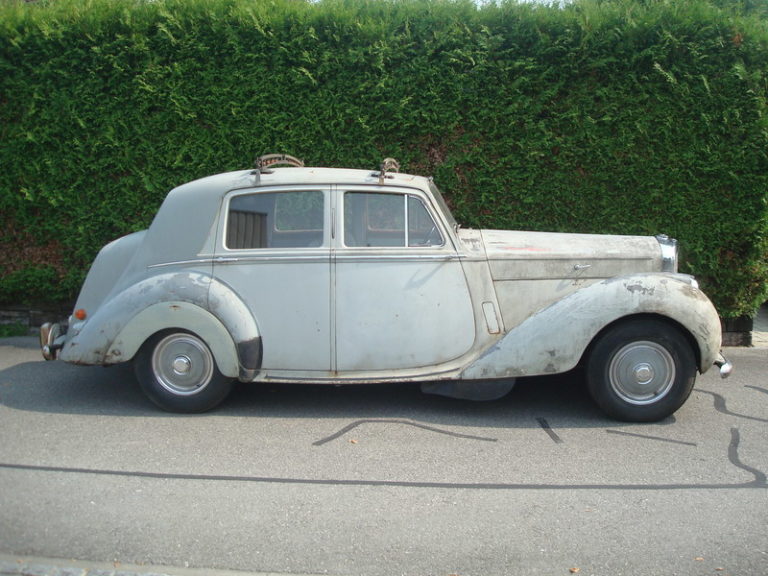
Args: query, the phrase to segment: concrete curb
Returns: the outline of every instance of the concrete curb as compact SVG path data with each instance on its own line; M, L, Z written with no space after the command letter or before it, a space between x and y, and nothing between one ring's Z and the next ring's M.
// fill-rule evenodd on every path
M768 305L764 305L759 310L753 322L752 341L752 345L755 347L768 347Z
M0 576L212 576L321 576L310 574L297 574L266 572L250 572L212 568L200 568L178 567L146 565L133 565L116 563L95 562L0 554Z

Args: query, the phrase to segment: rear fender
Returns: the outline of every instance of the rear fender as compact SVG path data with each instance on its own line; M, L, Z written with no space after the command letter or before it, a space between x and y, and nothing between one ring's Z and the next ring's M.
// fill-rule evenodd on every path
M60 358L65 361L78 364L99 365L114 364L131 360L145 340L158 331L169 329L180 329L193 332L206 341L215 357L220 371L225 375L247 381L252 379L260 367L261 357L261 339L256 322L244 302L228 287L205 274L192 272L180 272L155 276L135 284L108 300L91 316L82 322L72 322Z
M236 347L229 333L222 323L209 312L194 304L181 301L171 301L154 304L145 309L132 318L120 332L110 346L106 354L104 364L111 364L133 358L145 341L154 334L170 328L192 332L201 338L209 347L215 358L218 369L226 376L236 379L239 375L239 365Z

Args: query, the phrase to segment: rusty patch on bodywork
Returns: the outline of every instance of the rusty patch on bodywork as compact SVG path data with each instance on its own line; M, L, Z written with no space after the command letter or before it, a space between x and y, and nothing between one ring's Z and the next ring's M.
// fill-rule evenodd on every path
M108 364L118 363L121 362L122 356L122 351L118 348L113 347L108 353L105 358L105 363Z

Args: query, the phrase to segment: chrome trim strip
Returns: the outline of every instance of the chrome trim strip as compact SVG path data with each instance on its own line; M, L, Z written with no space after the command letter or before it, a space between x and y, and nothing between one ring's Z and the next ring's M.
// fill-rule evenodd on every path
M178 266L205 265L214 264L236 264L266 262L304 263L309 262L329 262L334 261L345 262L385 261L389 262L406 261L444 261L469 260L456 253L446 254L386 254L360 253L348 254L329 251L319 255L305 254L284 254L225 256L193 260L187 260L153 264L147 267L151 269Z
M202 259L186 260L160 263L148 265L147 268L150 269L168 267L174 266L178 266L201 265L212 264L217 260L214 258L204 258Z
M261 263L310 263L312 262L331 263L331 255L327 253L320 255L268 255L260 256L252 255L237 257L229 257L218 259L214 259L214 264L238 264Z
M461 256L457 254L416 254L412 255L402 254L395 255L365 254L343 254L335 253L335 261L344 263L353 262L373 262L380 261L393 262L404 261L408 262L413 261L453 261L462 260Z
M389 377L377 376L362 376L365 372L338 373L331 375L321 375L329 373L317 371L317 375L309 375L299 374L303 371L276 370L262 369L257 381L271 382L306 383L313 383L322 385L339 383L350 384L375 384L384 382L391 383L401 383L429 381L442 377L454 380L454 375L458 374L458 369L452 368L420 373L411 371L402 375Z
M583 282L592 281L603 281L612 277L600 276L582 275L576 276L572 275L568 276L563 276L557 275L555 276L535 276L527 277L505 278L492 278L493 283L522 282L555 281L571 283L575 281Z
M537 256L521 257L492 256L488 258L488 262L516 262L520 261L525 262L536 262L540 261L553 262L562 262L571 263L577 260L581 262L604 262L623 261L642 262L653 261L654 259L650 257L605 257L601 256L595 257L582 257L578 258L568 257L551 257L536 255Z

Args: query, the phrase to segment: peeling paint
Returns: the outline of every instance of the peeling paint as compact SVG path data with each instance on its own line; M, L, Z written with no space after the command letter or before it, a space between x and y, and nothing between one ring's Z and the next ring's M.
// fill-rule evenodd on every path
M626 290L633 294L638 293L650 296L654 294L656 288L652 287L646 287L639 283L630 285L625 284Z

